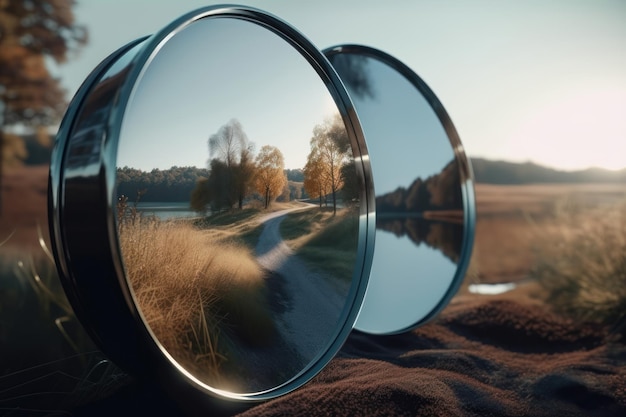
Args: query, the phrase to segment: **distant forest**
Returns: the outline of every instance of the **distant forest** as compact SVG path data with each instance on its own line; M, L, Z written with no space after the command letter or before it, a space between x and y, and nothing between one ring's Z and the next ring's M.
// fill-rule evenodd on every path
M191 192L194 188L199 177L208 177L208 170L194 167L175 167L165 170L154 169L148 172L139 170L134 168L125 167L117 169L117 195L126 195L131 203L138 199L138 193L141 194L140 200L146 202L171 201L189 201Z
M209 176L209 170L205 168L187 167L175 167L165 170L154 169L150 171L143 171L133 168L125 167L117 169L117 194L127 196L130 202L136 201L138 193L141 193L140 200L146 202L178 201L180 202L189 201L191 193L195 186L198 178ZM284 169L290 190L293 198L306 198L302 185L303 174L301 169Z
M378 212L387 214L411 212L422 212L430 210L462 210L463 206L458 165L454 159L444 167L442 171L425 179L418 177L407 187L400 186L394 191L376 197L376 206Z
M574 171L563 171L550 168L529 162L523 163L516 163L504 161L496 161L479 158L472 158L471 161L473 168L475 179L477 183L499 184L513 184L550 183L617 183L621 182L626 183L626 168L618 171L613 171L604 169L596 168Z
M618 171L614 171L596 168L574 171L565 171L553 169L530 162L524 163L516 163L504 161L497 161L480 158L471 158L476 183L501 184L559 183L613 183L626 182L626 168ZM34 135L23 135L28 155L24 162L27 165L49 164L51 148L40 143ZM289 180L295 182L303 182L302 170L285 170ZM193 168L200 172L206 174L206 170L202 168ZM54 141L53 136L50 143Z

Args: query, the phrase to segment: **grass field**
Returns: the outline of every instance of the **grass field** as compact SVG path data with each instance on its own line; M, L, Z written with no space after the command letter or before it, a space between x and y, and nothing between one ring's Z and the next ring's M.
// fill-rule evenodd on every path
M626 184L559 184L504 186L478 184L476 188L477 206L476 236L474 249L465 286L472 283L523 282L532 283L532 297L548 306L554 311L580 321L595 321L610 325L619 332L625 332L626 307Z
M332 276L339 277L343 280L348 280L352 279L357 250L358 214L349 209L338 210L337 215L333 216L332 209L324 209L314 208L309 210L291 213L287 217L281 224L281 235L298 255L314 268L324 270Z
M531 270L538 260L538 250L549 235L558 231L560 227L559 213L566 209L582 211L600 207L618 207L626 198L626 184L548 184L507 186L480 184L476 185L477 216L475 244L470 269L471 279L489 283L521 280L527 278Z

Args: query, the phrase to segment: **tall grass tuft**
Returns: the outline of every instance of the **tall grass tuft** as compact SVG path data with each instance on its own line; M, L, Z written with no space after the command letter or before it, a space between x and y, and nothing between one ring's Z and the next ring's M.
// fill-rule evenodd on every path
M616 205L582 209L576 206L561 205L557 210L553 227L545 230L537 248L539 251L534 273L547 295L547 300L556 311L579 320L600 322L612 326L623 334L626 330L624 323L626 319L626 201Z
M157 338L175 359L206 382L223 384L224 367L234 366L232 354L234 346L241 343L248 345L263 343L272 337L274 330L263 271L248 248L216 237L210 230L201 230L183 222L161 222L154 219L150 221L138 221L122 224L120 231L120 240L126 271L142 314Z
M20 247L9 247L10 237L0 244L0 345L2 353L0 357L0 409L12 415L12 410L20 416L25 409L29 415L53 415L67 414L71 409L108 396L116 390L130 382L129 376L123 373L99 351L78 322L65 295L50 251L39 228L40 250Z

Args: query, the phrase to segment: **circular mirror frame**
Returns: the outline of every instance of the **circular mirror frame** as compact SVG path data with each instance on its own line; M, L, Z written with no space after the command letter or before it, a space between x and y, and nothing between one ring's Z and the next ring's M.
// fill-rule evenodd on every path
M415 87L418 93L422 95L432 109L445 131L450 143L454 157L459 166L460 180L463 203L463 220L464 228L459 259L455 273L447 290L429 313L415 321L412 325L383 332L375 333L359 329L358 320L354 329L364 333L384 335L398 334L412 330L428 322L444 309L458 290L467 271L473 247L476 215L473 173L471 163L466 155L459 136L451 119L440 101L427 84L408 66L393 56L372 47L355 44L343 44L327 48L322 51L329 60L334 56L342 54L353 54L374 59L390 67L396 71ZM373 173L375 183L376 172ZM373 138L367 138L369 142Z
M214 398L231 400L236 403L247 403L269 399L288 393L310 380L333 358L352 330L365 294L374 245L374 197L369 160L363 134L355 110L341 81L324 55L302 35L285 22L263 11L243 6L221 5L199 9L184 15L154 35L130 43L111 54L86 79L71 102L57 134L51 161L48 194L49 223L53 250L64 288L77 316L89 334L104 353L127 372L149 381L156 378L174 398L184 399L184 403L196 410L209 407L214 410L224 405L215 403ZM334 99L351 141L359 148L354 150L358 176L361 181L361 205L359 219L359 242L354 277L344 308L342 318L326 348L296 376L280 385L262 392L244 393L231 393L211 387L201 382L176 362L156 339L142 317L125 274L117 234L115 210L115 189L117 149L123 116L134 86L160 47L174 34L200 19L229 18L247 21L270 30L294 47L316 71ZM82 173L67 175L67 162L73 131L83 108L102 76L125 54L141 42L145 43L129 63L129 70L117 89L102 131L96 157Z

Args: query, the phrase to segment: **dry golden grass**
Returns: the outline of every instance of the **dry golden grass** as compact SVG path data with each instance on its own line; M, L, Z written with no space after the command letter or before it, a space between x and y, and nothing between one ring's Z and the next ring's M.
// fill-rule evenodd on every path
M465 283L522 281L538 302L544 302L555 311L583 321L594 321L621 326L623 333L626 307L626 184L556 184L505 186L478 184L476 188L477 206L476 236L473 254Z
M128 277L132 285L136 300L150 328L172 356L184 366L198 375L206 382L223 385L224 367L235 366L231 354L233 346L238 343L251 344L262 343L273 335L274 330L265 287L264 272L256 261L248 248L225 242L209 231L197 229L188 224L177 222L144 221L121 225L120 241Z
M477 216L475 242L470 267L469 279L482 282L500 282L520 280L528 277L532 267L537 261L537 252L536 247L543 238L544 234L558 223L555 217L557 206L565 204L584 210L617 204L626 197L626 186L622 184L564 184L498 185L476 184Z
M565 205L558 207L553 224L542 231L542 239L537 242L537 260L533 275L543 287L547 301L556 311L583 321L596 321L608 324L618 324L626 315L626 200L621 203L588 209L582 209L575 205Z

